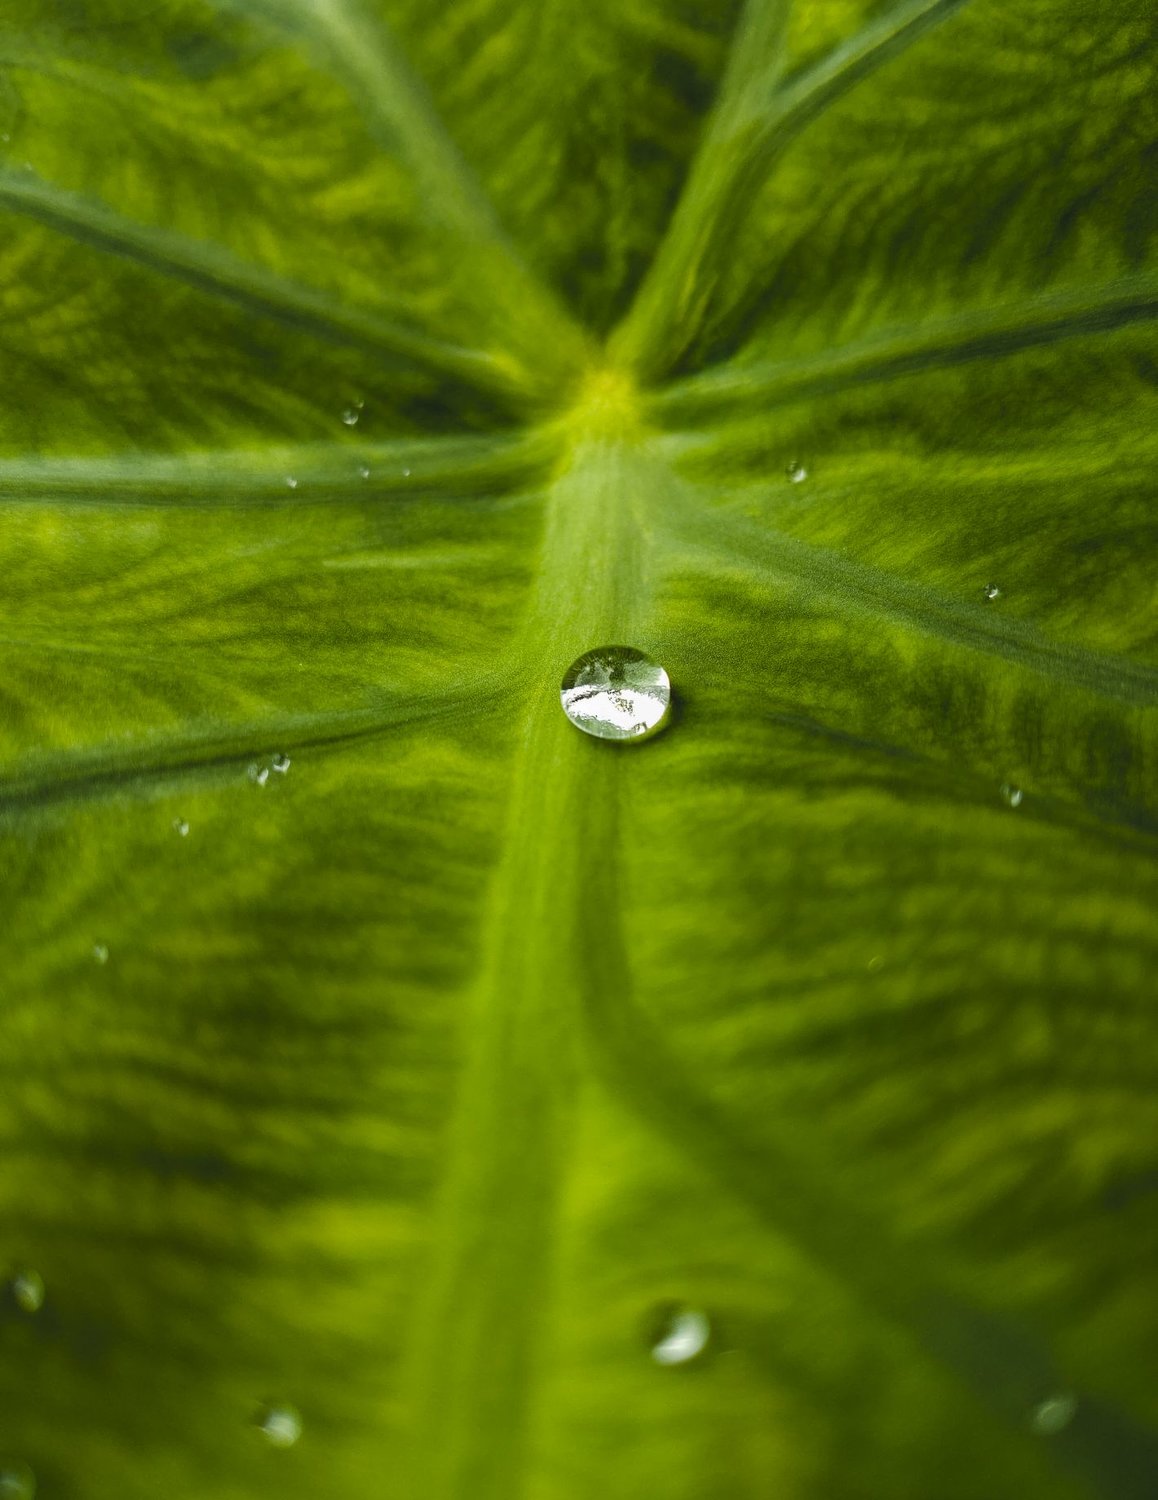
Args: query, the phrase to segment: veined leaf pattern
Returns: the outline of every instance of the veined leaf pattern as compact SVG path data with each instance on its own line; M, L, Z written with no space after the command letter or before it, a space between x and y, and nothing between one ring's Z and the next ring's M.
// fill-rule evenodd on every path
M1150 1500L1158 1485L1158 1076L1153 999L1158 940L1154 470L1158 451L1156 38L1143 5L1062 0L447 0L12 0L0 21L0 426L2 979L0 1492L73 1500L397 1494L416 1500L766 1500ZM571 661L609 644L643 650L670 674L675 702L664 732L639 747L594 742L565 719L558 684Z

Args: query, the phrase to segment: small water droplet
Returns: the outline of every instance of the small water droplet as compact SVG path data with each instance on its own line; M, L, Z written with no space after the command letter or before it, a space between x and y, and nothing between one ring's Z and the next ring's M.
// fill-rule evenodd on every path
M260 787L264 787L268 780L270 772L268 766L262 766L257 763L251 763L247 769L247 776L249 780Z
M1077 1409L1077 1398L1071 1393L1062 1393L1049 1398L1041 1403L1035 1408L1031 1418L1031 1426L1036 1433L1046 1436L1057 1434L1065 1428L1073 1418Z
M301 1416L295 1408L287 1404L269 1404L261 1410L256 1419L258 1427L272 1446L283 1448L291 1447L299 1440L302 1430Z
M291 758L286 754L278 752L274 755L271 762L273 771L282 774L287 773L291 765Z
M371 476L371 468L367 465L360 466L358 471L360 476L363 480L368 480Z
M0 134L0 143L6 144L10 142L10 134L5 132L5 133Z
M12 1297L18 1307L25 1313L33 1314L39 1311L43 1305L45 1294L45 1286L42 1278L35 1270L23 1269L13 1275L9 1284Z
M92 949L92 955L95 961L99 964L103 964L107 963L109 955L109 949L104 943L95 943Z
M808 469L799 459L792 459L786 467L786 477L788 482L796 484L803 482L808 476Z
M173 821L172 827L175 833L180 837L187 837L190 831L190 825L186 819L178 818Z
M293 476L286 476L285 481L286 486L291 489L296 489L298 486L298 479Z
M411 477L411 469L407 467L408 468L403 468L402 472L404 477Z
M1023 792L1021 788L1005 782L1001 788L1001 795L1009 807L1016 808L1020 805L1023 799Z
M653 1361L665 1367L688 1363L704 1351L711 1335L711 1326L706 1314L694 1308L672 1304L661 1310L657 1333L651 1347Z
M20 1462L6 1461L0 1464L0 1500L34 1500L36 1492L36 1481L34 1473L28 1465Z
M884 958L880 955L873 955L867 962L867 969L871 972L877 972L884 966Z
M357 424L361 415L360 410L356 407L348 407L342 413L342 422L346 425L351 427Z
M992 601L1000 597L1001 593L1000 587L993 583L985 585L984 594L986 601Z
M667 719L671 701L670 679L664 669L639 649L624 646L606 646L584 653L567 670L559 691L564 712L575 726L593 737L619 741L638 740L659 730Z

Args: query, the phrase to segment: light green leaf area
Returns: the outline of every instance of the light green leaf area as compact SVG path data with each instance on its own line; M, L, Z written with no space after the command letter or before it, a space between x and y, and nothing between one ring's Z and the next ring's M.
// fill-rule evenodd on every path
M1158 1491L1158 253L1158 39L1136 0L746 0L9 0L0 23L0 859L4 947L0 981L0 1495L39 1500L364 1500L1151 1500ZM636 645L667 667L675 703L665 732L639 746L596 742L566 721L558 683L578 655L604 644Z

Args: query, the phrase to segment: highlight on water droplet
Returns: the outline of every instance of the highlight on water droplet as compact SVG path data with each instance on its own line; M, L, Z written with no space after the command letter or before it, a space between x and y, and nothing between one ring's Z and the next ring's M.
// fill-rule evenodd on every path
M172 824L173 830L179 837L187 837L190 831L190 825L188 821L179 817L174 819Z
M785 472L788 482L796 484L803 482L808 476L808 468L798 459L793 459L787 464Z
M285 481L285 485L291 489L296 489L298 486L298 479L293 476L286 476Z
M1003 799L1010 808L1017 808L1023 800L1023 792L1021 788L1009 783L1003 783L1001 787L1001 794Z
M36 1492L36 1479L32 1470L26 1463L9 1460L0 1460L0 1500L34 1500Z
M561 705L571 723L590 736L616 741L638 741L659 731L667 721L671 704L671 684L666 670L643 652L628 646L604 646L587 652L575 660L565 673L560 689Z
M268 780L270 772L268 767L254 762L247 767L247 776L250 781L260 787L264 787Z
M1071 1393L1060 1393L1041 1402L1034 1410L1031 1417L1031 1427L1037 1433L1044 1436L1050 1436L1060 1432L1072 1421L1077 1409L1077 1398Z
M282 774L287 773L291 765L291 760L287 753L278 752L273 755L271 762L273 771Z
M92 956L97 963L102 965L108 962L109 955L109 949L104 943L95 943L92 949Z
M879 972L883 967L884 963L884 959L882 955L873 955L868 960L866 966L869 972Z
M993 583L990 583L985 586L984 593L985 599L988 601L996 600L1002 594L999 586Z
M299 1440L302 1430L302 1422L300 1414L293 1406L283 1403L269 1403L261 1408L256 1417L256 1424L271 1446L282 1448L292 1447Z
M34 1314L42 1308L45 1296L45 1287L43 1279L35 1270L25 1268L13 1273L9 1283L9 1289L13 1300L19 1309L28 1314Z
M711 1324L706 1314L693 1307L672 1303L657 1309L651 1348L652 1360L663 1366L674 1366L688 1363L704 1352L711 1336Z

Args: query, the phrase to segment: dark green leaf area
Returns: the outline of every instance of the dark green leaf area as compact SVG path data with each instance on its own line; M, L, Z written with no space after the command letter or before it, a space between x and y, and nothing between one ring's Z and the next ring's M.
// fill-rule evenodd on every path
M241 769L206 782L188 781L149 803L121 795L6 840L10 919L26 937L21 957L7 964L5 992L4 1190L9 1252L38 1268L48 1291L39 1315L5 1315L5 1408L20 1412L21 1447L60 1494L145 1494L177 1464L183 1486L304 1493L327 1477L354 1494L369 1483L401 1351L400 1320L365 1311L401 1305L429 1232L424 1216L458 1052L453 997L475 962L480 903L496 840L493 806L503 778L490 735L426 732L395 737L387 773L379 746L301 755L258 785ZM303 1410L310 1438L283 1472L251 1422L263 1400L290 1400ZM77 1447L88 1456L82 1478L70 1466ZM369 963L379 978L372 992L363 981ZM66 1412L71 1441L58 1442Z
M1027 1453L897 1328L867 1311L840 1274L832 1274L791 1235L772 1234L759 1203L737 1204L706 1159L692 1165L681 1151L655 1151L634 1114L611 1108L600 1097L583 1113L584 1158L592 1165L577 1175L565 1222L579 1230L560 1270L557 1323L563 1367L575 1373L549 1387L552 1416L543 1444L546 1476L557 1485L600 1482L616 1500L628 1500L645 1489L653 1453L671 1454L672 1494L683 1500L757 1499L769 1479L793 1491L868 1500L886 1467L902 1493L941 1463L945 1496L973 1497L983 1484L996 1493L1081 1494L1042 1467L1041 1454ZM696 1363L657 1383L655 1365L640 1358L657 1298L689 1299L713 1313L717 1343ZM785 1183L768 1181L766 1202L780 1201ZM649 1069L666 1065L662 1056L648 1054ZM785 1428L796 1435L790 1444L776 1440ZM986 1433L980 1450L965 1435Z
M1152 34L1139 6L1118 3L1095 11L1077 2L1023 9L977 3L959 8L940 27L860 84L854 67L840 77L848 92L811 127L774 145L785 153L727 247L714 292L706 357L740 346L773 357L809 353L884 329L928 325L937 315L982 310L1050 290L1085 293L1151 265L1158 215L1151 186L1158 119L1152 85Z
M623 314L659 243L727 59L728 39L741 7L733 0L638 0L628 5L606 0L583 6L540 5L536 0L436 10L418 0L402 0L392 16L453 132L518 242L578 309L587 323L603 333Z
M742 528L752 525L787 553L796 542L800 558L880 600L895 587L914 602L922 589L930 607L964 610L985 631L1019 641L1040 630L1075 656L1122 653L1153 666L1156 646L1151 577L1156 535L1151 490L1158 408L1153 322L1147 318L1096 336L1055 323L1044 346L1015 348L996 361L974 331L934 326L922 349L905 349L899 340L870 341L796 367L791 361L733 367L681 384L661 399L660 413L673 427L671 457L697 488L698 510L720 509L712 546L752 559ZM713 429L707 434L693 424L711 412Z

